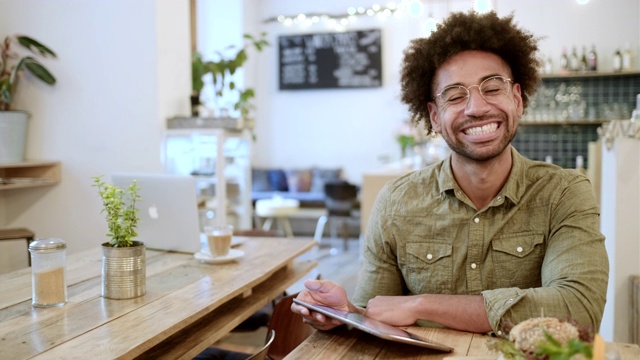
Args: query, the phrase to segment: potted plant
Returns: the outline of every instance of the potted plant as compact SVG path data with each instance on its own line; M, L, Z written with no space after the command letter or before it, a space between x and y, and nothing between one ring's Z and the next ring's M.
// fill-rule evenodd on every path
M134 180L126 190L104 181L101 176L92 178L103 203L102 213L106 214L109 241L102 244L103 255L102 260L102 296L106 298L119 299L127 299L144 295L146 291L146 279L145 248L143 243L135 240L137 236L137 227L139 219L137 203L141 198L139 194L140 188Z
M208 72L204 61L201 56L198 52L194 52L192 56L192 91L190 99L191 101L192 116L196 117L199 116L198 106L201 104L200 97L201 92L204 87L204 82L203 78Z
M30 37L20 35L6 36L0 51L0 143L10 145L0 147L0 163L15 163L24 161L25 147L29 114L24 111L13 111L12 106L17 85L24 72L30 73L37 79L49 85L55 84L56 79L37 59L29 54L55 58L56 54L48 47ZM12 44L19 44L25 52L19 53L13 49Z
M226 57L224 53L220 51L216 52L218 59L214 61L204 61L200 53L194 52L192 60L192 105L193 103L193 96L196 96L199 102L199 95L205 84L203 78L207 74L211 73L214 93L216 100L221 99L226 92L237 92L238 96L237 100L233 105L233 109L240 112L241 118L248 118L250 112L254 107L251 101L255 96L255 91L251 88L242 89L237 86L234 80L234 75L238 69L242 68L247 60L247 48L252 47L259 52L263 50L265 46L270 46L269 42L265 39L266 33L262 32L259 39L249 34L244 34L245 45L230 57ZM233 50L234 46L229 46L225 50Z

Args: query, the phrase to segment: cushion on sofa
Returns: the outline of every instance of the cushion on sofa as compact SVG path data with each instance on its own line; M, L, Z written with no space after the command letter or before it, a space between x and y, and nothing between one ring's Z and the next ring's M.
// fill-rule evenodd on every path
M261 192L264 191L271 191L271 186L268 174L269 170L263 169L252 169L252 191L257 191Z
M261 199L271 198L276 195L288 198L299 200L301 207L324 207L325 197L324 187L325 183L342 179L342 173L341 169L312 167L307 169L286 169L286 170L275 168L252 168L252 191L251 195L254 202Z
M312 173L311 169L294 169L290 170L285 170L289 192L309 192L311 188L312 180Z
M288 184L286 174L284 170L278 169L274 169L272 170L268 170L268 174L269 182L271 187L270 190L273 191L288 191Z

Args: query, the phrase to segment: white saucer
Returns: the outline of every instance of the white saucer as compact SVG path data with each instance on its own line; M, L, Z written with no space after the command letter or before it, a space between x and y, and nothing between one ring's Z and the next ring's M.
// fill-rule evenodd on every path
M203 263L220 264L231 262L236 260L244 256L244 252L242 250L234 249L230 249L228 254L223 256L213 256L207 253L201 252L194 253L194 257L199 261Z

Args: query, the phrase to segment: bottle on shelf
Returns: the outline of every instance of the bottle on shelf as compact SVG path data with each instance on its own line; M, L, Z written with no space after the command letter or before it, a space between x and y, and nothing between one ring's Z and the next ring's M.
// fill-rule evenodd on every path
M629 71L632 69L633 57L633 56L629 42L627 42L626 41L624 50L622 54L622 70L625 71Z
M547 57L544 63L544 73L547 74L552 74L553 72L553 62L551 56L547 56Z
M553 156L549 155L548 155L546 156L545 157L545 163L552 164L553 164Z
M563 47L560 63L560 73L565 74L569 72L570 67L569 62L569 58L567 54L567 50L566 47Z
M582 174L586 175L586 170L584 167L584 158L582 155L578 155L576 158L576 170Z
M597 58L597 54L595 46L595 44L593 44L587 56L587 60L588 68L589 71L597 71L597 62L598 62Z
M613 71L616 72L620 72L622 69L622 55L619 48L617 48L614 53L613 56Z
M579 71L580 67L580 60L577 54L577 51L575 45L574 47L573 45L571 54L569 58L569 65L570 71L574 72Z
M636 101L636 106L632 113L631 120L633 122L640 122L640 94L637 94Z
M583 46L580 61L580 66L579 64L580 71L586 72L589 68L588 66L587 55L586 46Z

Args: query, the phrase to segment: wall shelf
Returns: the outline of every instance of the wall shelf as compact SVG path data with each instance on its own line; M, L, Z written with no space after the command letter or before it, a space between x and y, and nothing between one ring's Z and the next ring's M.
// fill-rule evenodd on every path
M551 121L525 121L521 120L518 125L525 126L546 126L544 125L557 126L590 125L601 125L612 120L599 119L589 120L583 119L578 120L557 120Z
M590 78L601 78L612 77L635 76L640 75L640 71L634 71L612 72L599 72L575 72L564 74L543 74L541 79L567 79Z
M60 163L55 161L28 160L24 162L8 164L0 164L0 191L23 188L28 188L54 185L60 182Z

